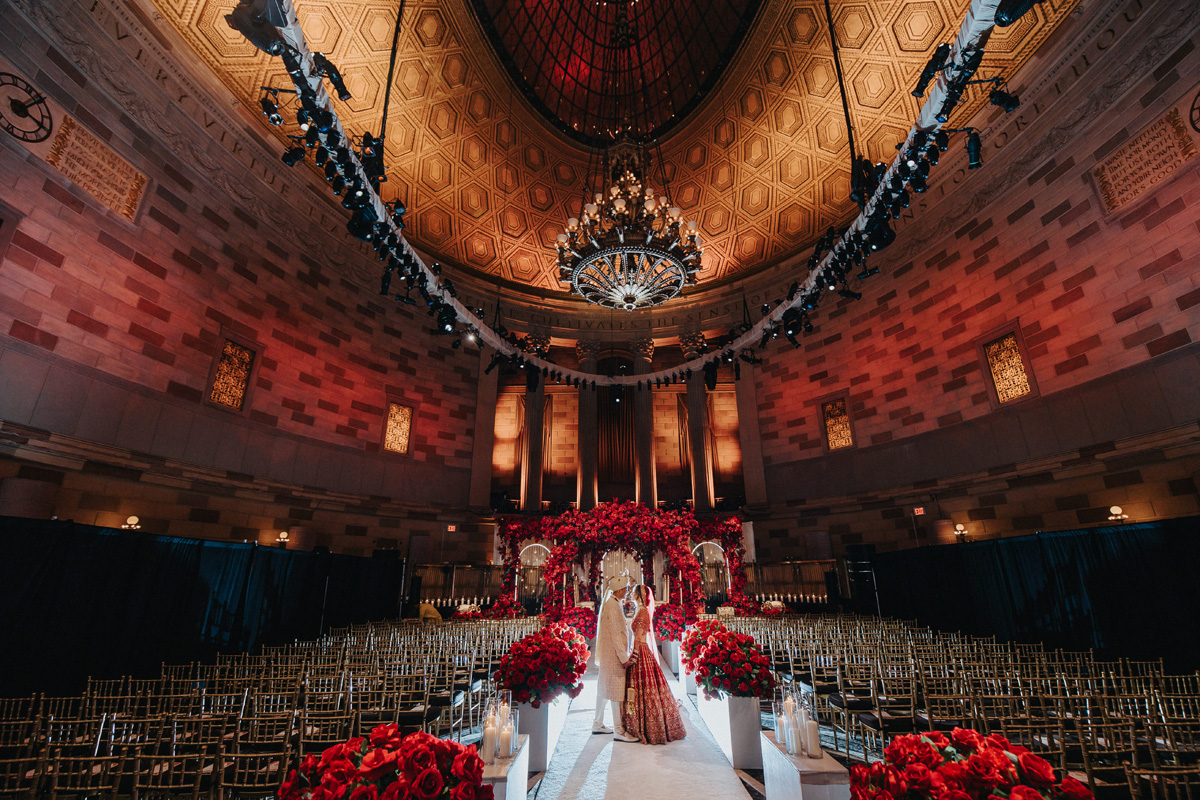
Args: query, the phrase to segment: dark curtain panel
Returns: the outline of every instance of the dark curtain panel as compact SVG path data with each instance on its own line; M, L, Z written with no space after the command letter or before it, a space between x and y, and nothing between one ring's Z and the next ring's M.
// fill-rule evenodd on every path
M404 563L396 558L367 558L289 551L251 545L166 537L50 521L0 518L0 638L7 650L0 662L0 695L81 691L88 676L108 678L129 674L147 678L158 674L161 664L211 659L216 652L251 649L259 645L318 636L323 627L396 616Z
M873 560L883 615L917 620L940 630L957 630L976 635L997 635L1001 640L1046 642L1047 646L1074 649L1094 648L1101 658L1165 659L1168 669L1189 673L1200 666L1200 642L1191 632L1194 626L1196 576L1200 573L1200 517L1083 530L1047 533L983 542L938 546L875 555Z
M598 413L599 447L598 460L599 480L604 483L633 483L635 479L634 428L633 407L628 389L624 390L621 402L615 402L617 394L611 387L599 387L598 392Z

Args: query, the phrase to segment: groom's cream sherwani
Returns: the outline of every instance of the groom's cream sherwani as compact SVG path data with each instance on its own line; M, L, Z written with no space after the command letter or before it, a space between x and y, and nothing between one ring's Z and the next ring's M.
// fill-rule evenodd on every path
M605 601L600 618L600 626L597 632L596 643L596 661L599 672L597 701L623 701L625 694L625 669L622 664L629 659L632 643L632 631L624 616L620 601L611 596Z

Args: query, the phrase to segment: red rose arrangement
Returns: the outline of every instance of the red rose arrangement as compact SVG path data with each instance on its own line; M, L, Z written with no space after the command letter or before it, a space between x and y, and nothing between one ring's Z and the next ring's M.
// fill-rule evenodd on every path
M555 620L572 628L586 639L595 639L597 628L597 616L595 611L589 608L572 606L559 610L554 616Z
M710 637L716 633L728 631L723 624L716 620L700 620L696 626L686 632L681 640L681 659L688 672L695 673L696 662L702 650L707 644Z
M687 622L686 610L679 605L665 603L656 605L653 617L655 637L660 640L679 641L683 636Z
M768 617L774 617L781 616L786 613L787 609L786 606L780 603L781 604L763 604L761 610L761 615Z
M984 736L971 729L954 728L949 737L939 731L896 736L884 751L885 761L851 767L851 800L1019 800L1092 800L1092 794L1086 785L1068 776L1059 779L1050 763L1023 747L1012 744L999 735Z
M523 616L523 609L510 594L504 594L485 612L481 615L485 618L490 619L514 619Z
M313 754L307 755L297 768L292 769L278 792L279 800L433 800L438 797L453 800L493 800L493 788L482 784L484 766L473 745L466 746L421 732L402 737L396 723L376 727L368 738L358 737L326 749L319 758Z
M703 688L708 699L718 699L725 693L740 697L767 697L776 685L769 660L757 646L752 636L723 629L710 635L694 661L697 684Z
M554 623L515 642L501 660L494 677L500 688L510 690L516 702L531 703L534 708L552 701L564 692L574 699L582 689L582 676L586 670L589 653L585 640L572 628L562 623Z
M474 621L483 619L483 615L481 611L476 610L460 611L456 610L450 617L451 620L460 621Z
M762 605L743 594L734 595L730 592L730 600L729 605L734 606L736 616L741 617L758 616L763 613Z

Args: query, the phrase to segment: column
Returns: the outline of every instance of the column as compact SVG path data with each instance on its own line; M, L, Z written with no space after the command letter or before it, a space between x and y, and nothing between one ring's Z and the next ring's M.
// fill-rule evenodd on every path
M657 498L653 416L654 408L653 387L648 386L634 393L635 458L636 500L652 509L657 507ZM635 376L651 373L654 348L654 341L648 337L634 340L631 344Z
M578 440L577 445L578 456L577 503L580 510L592 509L597 504L598 452L597 392L589 385L580 385L579 392ZM579 340L576 345L580 371L586 374L593 374L597 371L600 346L598 342L591 340Z
M526 368L525 423L524 451L522 461L521 508L526 511L541 512L542 495L545 425L545 383L542 374L531 366ZM532 352L543 357L549 349L549 338L530 333L526 337L527 343L532 346Z
M495 433L494 429L499 370L494 368L489 374L486 369L493 352L488 348L481 347L477 382L477 398L468 503L470 509L477 512L486 512L490 505L493 454Z
M744 488L747 505L751 507L765 507L768 503L765 482L765 477L757 400L756 369L754 365L742 363L740 372L741 376L735 383Z
M707 393L702 370L696 369L687 381L688 436L689 440L691 475L694 508L699 511L712 510L714 490L711 461L708 446L708 422ZM686 334L679 337L686 361L699 356L705 341L702 334Z

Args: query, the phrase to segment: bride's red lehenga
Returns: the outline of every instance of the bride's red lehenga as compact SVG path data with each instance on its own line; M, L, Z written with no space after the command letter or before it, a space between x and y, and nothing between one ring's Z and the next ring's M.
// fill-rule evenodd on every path
M627 688L636 689L636 700L632 703L622 703L624 728L627 732L640 738L642 742L650 744L663 744L686 737L686 731L678 706L678 702L670 690L656 656L648 644L648 635L651 623L650 613L643 607L636 614L632 624L635 642L634 649L637 657L627 670Z

